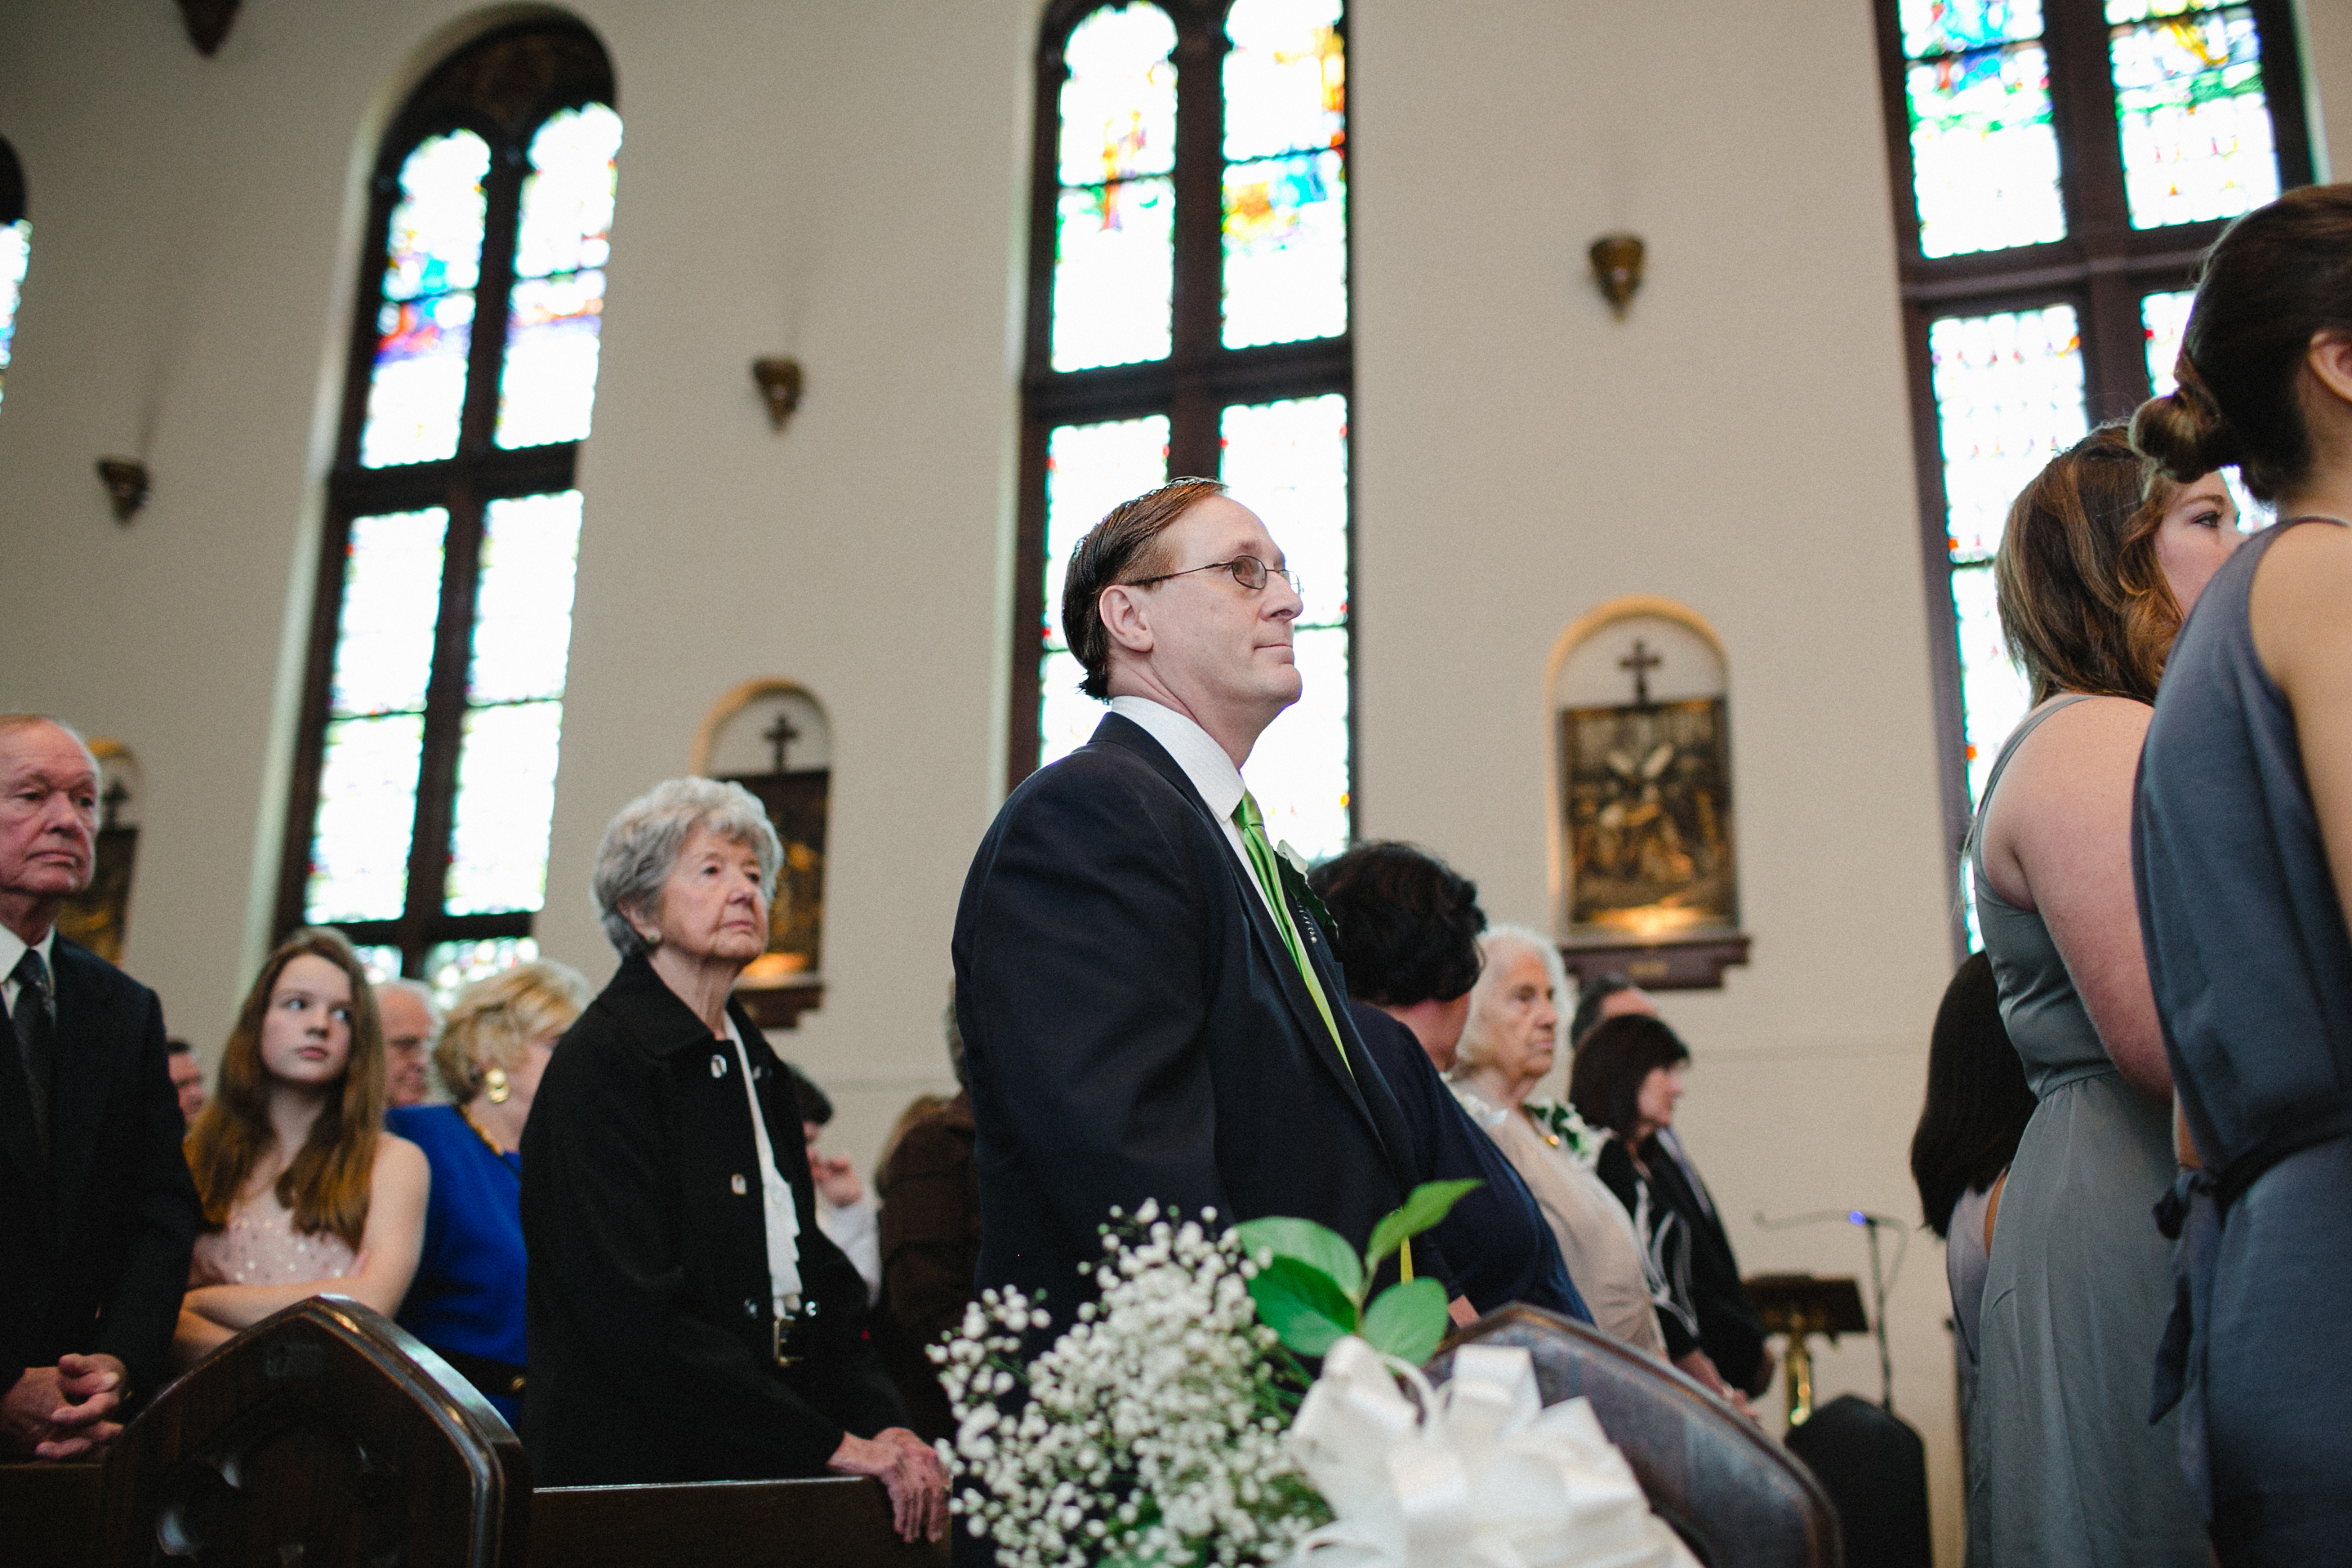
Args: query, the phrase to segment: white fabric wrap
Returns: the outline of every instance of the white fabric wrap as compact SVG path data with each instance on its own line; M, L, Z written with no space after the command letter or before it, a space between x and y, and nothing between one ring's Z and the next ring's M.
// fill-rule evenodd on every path
M734 1046L747 1096L754 1136L763 1209L765 1247L775 1317L782 1323L796 1316L803 1286L798 1263L799 1220L791 1185L779 1170L757 1097L747 1050L730 1016L727 1021L729 1037Z
M1542 1407L1529 1352L1518 1347L1466 1346L1455 1351L1452 1380L1433 1393L1416 1370L1384 1357L1352 1335L1333 1346L1288 1435L1293 1452L1339 1517L1307 1537L1284 1568L1697 1568L1696 1560L1672 1530L1652 1513L1628 1463L1606 1437L1588 1401L1579 1398ZM1423 1397L1420 1408L1396 1384L1402 1373Z

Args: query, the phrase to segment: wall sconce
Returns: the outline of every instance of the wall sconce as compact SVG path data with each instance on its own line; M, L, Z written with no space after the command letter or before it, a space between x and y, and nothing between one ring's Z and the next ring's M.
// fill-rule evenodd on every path
M750 367L752 378L765 402L773 429L781 434L798 407L804 389L804 374L799 361L787 357L768 357L755 360Z
M228 32L239 8L240 0L178 0L189 40L202 56L208 58L214 56Z
M151 492L149 471L144 464L135 459L118 458L102 458L96 462L96 470L110 496L114 515L118 522L127 526L136 512L146 503Z
M1602 236L1592 244L1589 252L1595 282L1619 320L1623 320L1633 297L1642 284L1645 244L1639 237L1630 234L1614 234Z

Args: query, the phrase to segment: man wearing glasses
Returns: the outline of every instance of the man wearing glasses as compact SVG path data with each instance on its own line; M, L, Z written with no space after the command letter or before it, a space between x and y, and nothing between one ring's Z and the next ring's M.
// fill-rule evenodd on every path
M1262 731L1302 692L1290 637L1302 600L1264 522L1210 479L1180 479L1117 507L1077 544L1067 571L1063 622L1089 693L1111 708L1087 746L1025 780L1003 805L968 873L951 944L977 1137L983 1233L977 1284L1044 1290L1057 1331L1090 1296L1101 1226L1115 1205L1130 1214L1148 1198L1182 1218L1213 1207L1222 1225L1269 1214L1313 1218L1360 1246L1409 1185L1406 1132L1393 1099L1349 1023L1344 984L1303 879L1270 847L1240 771Z

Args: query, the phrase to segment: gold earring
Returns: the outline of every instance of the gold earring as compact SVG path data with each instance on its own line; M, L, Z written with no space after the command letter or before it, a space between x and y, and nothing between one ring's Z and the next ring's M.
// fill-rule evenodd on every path
M509 1098L511 1093L507 1075L502 1068L491 1068L485 1073L484 1081L486 1098L493 1104L504 1104Z

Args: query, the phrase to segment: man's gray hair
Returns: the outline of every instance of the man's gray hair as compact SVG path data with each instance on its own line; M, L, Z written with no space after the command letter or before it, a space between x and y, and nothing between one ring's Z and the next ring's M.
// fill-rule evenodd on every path
M1489 927L1478 939L1482 965L1478 982L1473 988L1471 1007L1456 1048L1456 1066L1452 1076L1459 1077L1486 1061L1492 1050L1480 1020L1484 997L1492 985L1500 984L1500 967L1496 961L1499 945L1529 949L1543 958L1552 993L1552 1005L1561 1018L1555 1027L1555 1058L1568 1055L1566 1000L1570 992L1565 964L1556 944L1539 931L1523 925L1501 924Z
M432 987L421 980L404 977L394 977L375 984L376 992L398 991L412 996L423 1006L430 1026L429 1044L439 1037L445 1022L444 1011Z
M628 919L631 910L643 916L657 913L662 889L683 846L698 827L752 849L760 863L763 898L772 900L783 855L782 844L760 801L740 784L689 775L665 781L624 806L607 825L597 850L592 887L599 915L608 939L625 958L649 952L649 945Z

